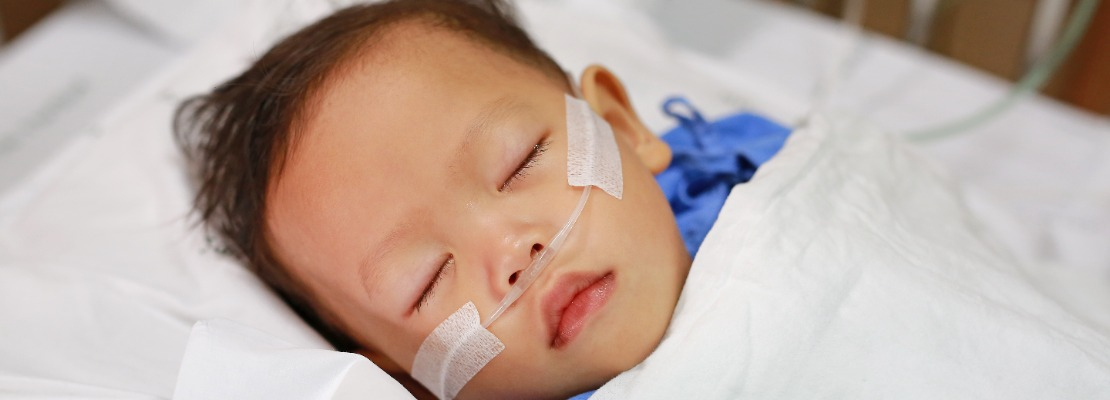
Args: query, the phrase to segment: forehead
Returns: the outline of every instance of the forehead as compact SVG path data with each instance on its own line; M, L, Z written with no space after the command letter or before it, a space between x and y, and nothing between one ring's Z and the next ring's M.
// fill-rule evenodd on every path
M443 196L443 186L413 184L445 181L446 166L465 136L467 126L480 110L509 97L528 103L530 99L550 97L561 101L562 90L555 80L537 70L453 32L417 24L402 24L392 28L334 76L317 96L292 145L283 169L268 194L267 231L278 257L311 287L336 287L329 279L351 279L345 274L319 273L313 269L321 265L351 267L359 265L368 245L386 240L391 227L401 222L417 226L427 221L402 220L401 216L427 216L420 208L435 205L427 199Z
M387 27L377 39L371 41L351 60L342 65L311 100L301 125L303 129L294 137L291 155L314 151L313 146L340 145L389 144L396 150L421 149L450 140L461 118L471 114L475 108L499 98L532 98L559 86L556 81L535 67L529 66L457 32L415 20ZM401 152L374 152L385 158Z

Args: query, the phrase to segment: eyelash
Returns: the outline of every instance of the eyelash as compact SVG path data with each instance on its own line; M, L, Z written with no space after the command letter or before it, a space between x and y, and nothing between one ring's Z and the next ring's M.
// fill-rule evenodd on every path
M429 283L424 289L415 306L414 307L416 311L420 311L421 309L431 298L435 288L442 279L449 268L454 265L454 260L453 255L448 255L437 271L435 275Z
M511 192L513 184L517 181L524 178L527 174L527 170L534 166L541 155L547 150L550 140L544 140L534 145L532 150L528 155L521 163L514 172L503 184L499 189L499 192Z

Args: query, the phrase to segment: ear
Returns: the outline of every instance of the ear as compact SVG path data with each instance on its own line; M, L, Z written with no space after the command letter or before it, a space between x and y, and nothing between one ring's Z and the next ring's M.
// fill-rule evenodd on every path
M654 174L662 172L670 163L672 155L670 147L646 127L636 114L621 81L611 72L600 65L591 65L585 69L581 76L581 88L584 99L594 111L610 124L618 140L623 141L631 147L641 162Z

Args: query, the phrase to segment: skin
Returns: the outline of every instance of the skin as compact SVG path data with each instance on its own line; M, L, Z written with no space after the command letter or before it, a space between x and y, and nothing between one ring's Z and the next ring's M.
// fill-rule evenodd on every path
M512 285L514 278L565 223L582 191L566 182L566 135L563 86L551 76L454 32L411 21L389 29L320 92L268 196L267 232L278 256L343 327L366 347L364 353L389 372L409 371L420 344L434 328L468 301L473 301L484 318L489 316ZM658 344L666 330L690 265L670 208L653 177L670 163L670 149L639 122L618 79L596 65L582 73L583 98L613 127L622 159L624 195L620 201L596 189L560 253L521 298L489 328L507 347L462 389L459 398L562 398L595 388L645 359ZM541 306L542 297L567 273L614 274L615 283L608 302L588 319L578 337L563 347L553 347ZM413 306L449 254L454 259L419 312ZM546 149L519 178L508 179L538 142L547 141Z

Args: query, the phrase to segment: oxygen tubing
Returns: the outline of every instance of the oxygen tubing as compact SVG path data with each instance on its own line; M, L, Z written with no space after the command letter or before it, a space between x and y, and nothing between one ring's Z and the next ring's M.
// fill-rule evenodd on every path
M1020 100L1035 92L1040 90L1072 51L1082 38L1087 29L1100 0L1081 0L1073 11L1063 33L1050 52L1033 66L1013 88L1007 96L980 110L963 118L937 126L910 132L905 135L908 140L916 142L928 142L952 136L967 131L1000 115L1009 109Z

